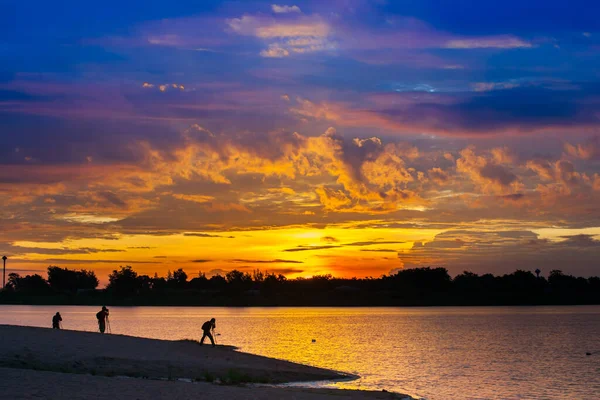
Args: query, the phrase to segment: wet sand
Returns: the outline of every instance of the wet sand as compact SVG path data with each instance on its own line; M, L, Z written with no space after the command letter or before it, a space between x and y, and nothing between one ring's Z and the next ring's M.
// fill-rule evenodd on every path
M283 398L302 399L329 399L333 398L374 399L407 398L405 396L384 392L352 391L329 389L313 389L270 387L257 387L251 383L275 383L338 379L348 377L338 372L235 351L231 346L202 346L192 341L170 341L140 338L120 335L102 335L98 333L47 329L41 328L0 325L0 398L22 399L29 398L66 399L108 398L121 399L171 398L184 399L201 398L210 396L220 398L275 399ZM177 379L190 380L194 382L182 382Z

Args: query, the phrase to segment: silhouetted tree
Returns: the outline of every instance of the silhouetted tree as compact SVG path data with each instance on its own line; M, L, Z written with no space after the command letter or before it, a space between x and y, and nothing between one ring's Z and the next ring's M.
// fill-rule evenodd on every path
M181 289L186 287L187 281L187 275L184 271L184 270L180 268L173 272L173 273L170 280L168 280L168 284L169 282L173 287Z
M46 280L41 276L39 274L29 275L22 277L17 273L10 273L8 279L6 286L8 290L13 291L18 293L33 294L45 294L49 293L50 289L48 284Z
M573 294L579 294L587 291L588 287L588 280L584 278L580 278L569 275L564 274L561 270L552 270L549 276L548 281L553 292L564 295Z
M152 279L152 290L155 292L160 292L164 291L167 287L167 282L165 278L163 277L159 277L157 273L155 273L153 278Z
M414 291L424 293L428 293L434 291L445 291L450 287L451 281L448 271L444 268L434 268L427 267L423 268L419 268L400 270L394 275L390 277L396 290Z
M142 288L141 282L138 278L138 274L133 270L131 266L121 266L119 270L114 270L109 276L109 282L107 289L120 296L129 296L138 292Z
M227 284L227 281L223 276L219 275L213 275L209 280L210 285L211 289L221 290L225 288Z
M209 281L206 277L204 273L199 273L199 276L192 279L190 281L188 285L191 289L202 290L206 290L209 286Z
M263 272L258 269L257 269L253 271L253 273L252 277L254 282L257 283L262 283L264 280L264 276Z
M236 270L232 270L226 274L225 278L227 282L227 290L229 294L235 295L239 294L252 288L252 276L248 273L244 273L240 271Z
M466 271L452 279L445 268L417 268L401 270L393 274L375 278L336 278L330 275L316 275L311 278L286 279L284 275L255 270L251 273L234 270L224 276L215 275L208 279L202 272L188 282L186 273L181 268L168 273L167 277L140 275L130 265L111 271L107 292L111 294L110 301L139 304L266 305L374 305L531 304L600 304L600 277L585 278L568 275L559 270L551 271L547 280L542 277L537 278L531 271L520 270L501 276L489 274L479 275ZM41 275L30 275L23 277L15 273L9 274L6 291L0 292L0 302L26 303L28 298L37 299L34 295L57 293L76 293L67 300L88 304L92 301L105 302L104 292L78 293L76 289L97 287L97 279L94 272L49 266L47 282ZM49 300L31 300L45 302Z
M504 275L501 280L502 281L503 289L509 291L530 292L534 290L537 286L538 282L538 278L530 271L517 270L510 274Z
M95 289L98 285L98 279L93 271L81 270L70 270L66 268L62 268L55 266L49 266L47 271L49 284L52 289L58 292L74 293L81 289Z

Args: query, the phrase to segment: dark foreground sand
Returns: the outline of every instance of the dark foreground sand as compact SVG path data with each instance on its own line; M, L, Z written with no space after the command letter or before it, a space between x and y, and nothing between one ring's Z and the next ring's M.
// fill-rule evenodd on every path
M395 399L408 397L394 393L314 389L245 386L239 384L245 382L264 382L271 383L338 379L346 377L337 372L239 352L228 346L201 346L191 341L169 341L139 338L120 335L104 335L89 332L63 331L40 328L0 325L0 399L28 399L32 398L66 400L103 398L120 399L190 399L204 398L235 399L341 399ZM180 382L179 378L190 379L195 382ZM210 383L206 381L219 381L228 385Z

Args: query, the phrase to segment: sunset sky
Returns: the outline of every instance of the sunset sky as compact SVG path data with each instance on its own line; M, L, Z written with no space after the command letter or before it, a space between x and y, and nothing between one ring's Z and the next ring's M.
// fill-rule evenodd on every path
M93 269L104 284L108 273L121 265L132 265L139 273L166 275L167 271L182 268L191 276L257 268L294 277L328 273L345 277L381 276L402 268L442 266L455 275L463 271L500 274L540 268L546 276L552 268L580 276L600 275L600 5L597 1L449 1L401 0L237 1L6 1L0 4L0 253L7 256L9 273L44 272L48 265Z

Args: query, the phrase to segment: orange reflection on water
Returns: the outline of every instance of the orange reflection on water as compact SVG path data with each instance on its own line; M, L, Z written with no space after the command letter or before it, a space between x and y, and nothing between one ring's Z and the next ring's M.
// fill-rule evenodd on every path
M599 357L586 357L584 352L600 348L600 306L579 306L575 307L532 307L330 308L238 308L184 307L111 307L111 325L114 333L172 340L190 338L199 339L201 323L215 316L219 343L237 346L243 351L337 370L358 375L361 379L337 383L337 387L398 391L431 399L466 398L595 398L600 389L600 381L597 373L600 363ZM0 323L50 327L51 316L57 311L62 312L64 329L96 331L97 327L95 316L98 307L29 306L0 306Z

